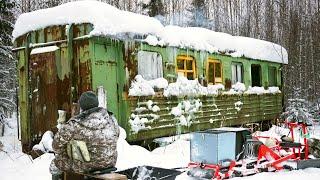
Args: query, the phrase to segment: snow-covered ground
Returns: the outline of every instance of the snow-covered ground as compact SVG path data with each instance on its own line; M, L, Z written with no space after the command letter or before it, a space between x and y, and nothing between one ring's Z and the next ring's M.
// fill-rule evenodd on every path
M126 135L124 130L122 128L118 144L118 160L116 166L120 170L141 165L147 165L166 168L185 167L188 163L190 159L190 143L184 134L180 139L177 137L164 139L164 141L175 140L175 141L168 145L156 149L151 152L142 147L134 145L129 145L125 139ZM53 154L47 153L34 160L25 154L21 152L21 146L18 140L16 130L16 119L13 118L8 120L9 123L12 128L6 128L4 137L0 137L0 141L4 144L3 151L0 152L0 164L1 180L23 179L26 180L50 180L51 176L49 172L49 164L54 157ZM242 179L279 179L283 180L286 179L290 180L299 179L318 180L320 177L320 169L314 168L309 168L304 170L289 171L262 173L247 177L241 178ZM268 132L276 136L280 133L287 133L281 128L275 127ZM185 179L191 179L185 172L176 178L180 180ZM320 125L316 129L312 130L315 136L320 137Z

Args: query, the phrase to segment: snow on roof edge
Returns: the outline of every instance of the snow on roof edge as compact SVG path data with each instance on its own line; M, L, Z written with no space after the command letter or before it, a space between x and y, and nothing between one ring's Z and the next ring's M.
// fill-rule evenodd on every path
M58 47L54 45L55 46L47 46L43 47L35 48L31 50L30 55L43 53L56 51L57 50L60 48Z
M252 59L261 60L284 64L288 64L288 54L285 48L277 44L262 40L247 37L235 36L225 33L212 31L208 29L196 27L189 27L185 28L171 25L164 27L157 19L147 16L120 10L108 4L96 1L74 1L53 8L43 9L20 15L16 22L15 27L12 34L13 40L22 35L28 32L41 29L49 26L58 25L74 24L89 23L93 24L93 29L89 34L96 36L117 36L125 33L129 33L141 35L149 35L144 41L151 45L170 46L184 48L188 48L221 54L222 51L233 57L244 57ZM40 17L47 17L45 18L38 18Z
M95 1L84 0L84 1L69 2L52 8L42 9L20 15L16 22L12 35L14 39L28 32L41 29L47 27L54 25L79 24L84 23L91 23L94 27L90 34L93 35L115 35L119 33L125 33L130 32L138 34L155 34L164 27L160 22L154 18L147 16L120 10L106 3ZM45 18L38 18L40 17L47 17Z

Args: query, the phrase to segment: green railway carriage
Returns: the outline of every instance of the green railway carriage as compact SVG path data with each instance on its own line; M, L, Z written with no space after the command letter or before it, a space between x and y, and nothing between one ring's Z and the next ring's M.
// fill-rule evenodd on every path
M118 38L110 36L101 36L89 35L94 26L88 22L79 24L55 25L28 32L16 38L14 44L14 50L18 59L19 95L19 102L21 133L21 138L24 150L28 151L35 143L39 141L43 133L48 130L56 130L58 115L58 110L65 110L68 118L77 112L77 105L78 99L82 92L90 90L97 92L100 88L105 91L107 109L113 112L119 123L127 131L127 140L132 142L206 129L223 126L233 126L256 122L260 122L274 119L282 110L282 93L252 94L234 94L220 93L216 95L178 96L163 96L164 89L157 89L153 96L129 96L129 89L137 74L149 74L147 78L163 77L170 83L176 82L178 76L182 75L190 79L201 79L203 86L220 83L224 84L227 92L236 81L243 82L246 87L253 86L282 86L281 75L281 63L272 62L241 57L236 58L222 53L211 53L190 48L184 48L169 46L152 46L138 38ZM179 123L179 119L171 113L172 109L185 100L192 103L201 102L201 106L190 116L191 124L185 125ZM146 120L138 131L134 131L130 122L133 116L137 116ZM156 105L160 108L154 111L147 106L151 99L152 105ZM241 101L239 109L236 103Z

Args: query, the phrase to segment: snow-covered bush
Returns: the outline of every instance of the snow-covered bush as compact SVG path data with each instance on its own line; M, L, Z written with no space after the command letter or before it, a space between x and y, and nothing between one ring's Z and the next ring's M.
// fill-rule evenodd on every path
M318 121L317 117L316 119L317 113L312 114L312 108L313 110L315 105L309 102L304 99L289 99L288 101L288 105L285 110L286 111L282 113L280 117L282 120L286 120L289 122L302 122L306 123L311 124L315 121Z

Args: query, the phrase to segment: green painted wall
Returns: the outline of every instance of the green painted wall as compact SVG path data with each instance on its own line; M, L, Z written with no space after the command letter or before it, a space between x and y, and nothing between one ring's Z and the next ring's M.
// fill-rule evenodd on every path
M176 64L176 57L179 55L186 55L194 57L196 60L197 77L206 77L206 65L208 58L216 59L221 61L223 69L223 84L227 78L231 80L231 63L242 63L244 73L243 82L247 86L245 87L252 86L251 75L251 64L257 64L261 66L262 76L261 74L262 86L267 87L269 86L268 82L268 67L271 66L276 67L277 71L277 86L281 86L281 77L280 70L281 64L266 61L250 59L246 58L236 58L229 56L207 53L208 52L190 50L182 49L174 47L168 47L152 46L145 44L141 44L137 51L141 50L145 51L149 51L158 52L162 56L164 63L163 62L164 76L166 77L177 76L174 67L171 71L166 64L171 63Z

